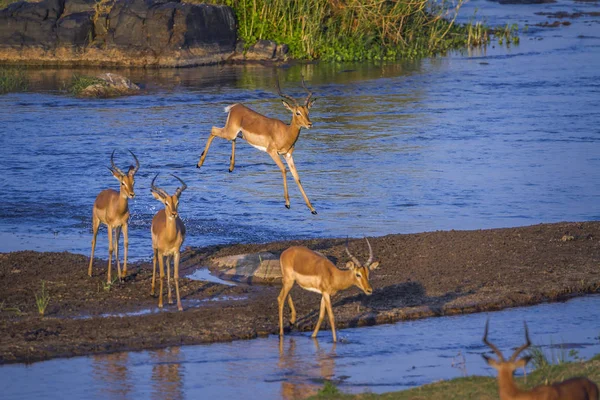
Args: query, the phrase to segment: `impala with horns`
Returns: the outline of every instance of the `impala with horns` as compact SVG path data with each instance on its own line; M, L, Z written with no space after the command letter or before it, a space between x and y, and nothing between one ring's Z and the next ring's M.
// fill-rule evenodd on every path
M296 320L296 312L290 292L295 282L301 287L306 290L322 294L319 317L315 328L312 337L316 337L326 312L327 312L334 342L337 340L333 313L331 303L331 296L352 286L356 286L364 291L367 295L371 295L373 290L369 281L369 272L379 267L379 262L373 262L373 252L368 239L366 239L369 250L369 257L364 266L350 253L347 242L345 249L351 260L346 263L346 270L340 270L326 257L305 247L294 246L287 249L280 255L280 263L282 274L282 289L278 298L280 335L283 336L283 310L286 299L291 310L290 324L294 324Z
M312 128L312 123L309 118L309 110L316 99L311 99L313 93L307 89L302 76L302 86L308 93L303 105L299 105L293 97L282 93L277 79L277 92L283 99L283 104L292 114L292 119L289 126L280 120L267 117L252 110L241 104L234 104L226 107L225 112L229 114L224 128L213 127L205 148L197 165L197 169L203 165L209 148L215 137L220 137L231 141L232 145L229 172L233 172L235 161L235 150L236 140L239 135L252 146L261 151L267 152L280 169L283 177L284 195L286 208L290 209L290 203L287 184L286 169L281 159L283 156L306 203L312 214L317 214L303 188L292 156L301 128Z
M112 256L114 249L116 257L118 278L121 279L126 276L127 272L128 242L128 221L130 215L128 205L128 199L134 198L134 177L140 166L138 159L133 152L129 150L135 161L136 166L130 166L126 174L114 164L114 150L111 155L111 166L109 169L113 175L120 183L120 191L118 192L112 189L106 189L99 193L93 205L92 222L93 234L91 254L88 271L88 275L92 277L92 268L97 235L100 223L107 225L108 232L109 252L107 282L111 283ZM121 274L118 250L119 246L118 243L121 230L122 230L124 239L124 255L123 270Z
M159 300L158 307L163 308L164 257L167 257L168 303L173 304L172 296L170 274L170 265L173 260L174 279L177 299L177 306L179 311L183 310L181 303L178 283L179 275L180 249L185 237L186 232L184 224L180 218L178 212L179 199L181 194L187 187L183 180L172 174L170 174L182 184L171 197L165 190L155 186L155 182L159 174L157 174L151 182L151 193L158 200L164 204L165 208L157 212L153 219L151 228L152 236L153 258L153 273L151 294L154 295L155 289L155 283L156 265L158 259L160 278Z
M487 340L489 321L486 321L484 337L483 342L492 349L498 358L498 361L485 354L482 355L486 362L492 367L498 371L498 379L499 395L501 400L598 400L598 388L596 384L588 379L583 377L577 377L569 379L559 383L537 386L530 390L523 390L518 388L515 383L513 375L516 368L524 368L531 358L530 354L517 360L520 353L531 345L531 343L528 333L527 325L525 323L525 333L526 343L516 349L507 362L503 356L499 349Z

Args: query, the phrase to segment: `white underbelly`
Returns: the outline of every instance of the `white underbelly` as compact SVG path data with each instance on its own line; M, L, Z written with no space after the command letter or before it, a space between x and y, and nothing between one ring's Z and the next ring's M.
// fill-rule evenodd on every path
M248 142L251 146L261 151L266 152L266 147L255 145L251 143Z
M303 289L320 294L322 294L322 293L319 289L308 287L307 287L300 285Z

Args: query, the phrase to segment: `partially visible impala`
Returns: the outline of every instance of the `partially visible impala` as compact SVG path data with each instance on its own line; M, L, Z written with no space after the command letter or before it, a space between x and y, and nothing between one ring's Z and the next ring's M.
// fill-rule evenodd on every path
M316 337L327 310L334 342L337 342L335 324L331 303L331 296L354 285L358 287L368 295L372 295L372 288L369 281L369 271L375 269L379 266L379 262L373 262L373 252L368 239L366 239L369 250L369 258L364 267L350 252L346 243L345 250L352 261L347 261L346 270L340 270L329 260L324 256L305 247L294 246L287 249L280 255L280 262L282 273L282 289L278 297L280 336L284 336L283 325L283 309L287 297L291 313L290 323L294 324L296 320L296 311L291 297L289 293L295 282L304 289L322 294L319 318L312 337Z
M213 127L205 148L197 165L197 169L203 165L209 148L215 137L221 137L232 142L229 172L233 172L235 161L235 150L236 140L240 134L250 145L261 151L268 153L280 169L283 177L285 205L289 210L290 204L287 185L286 169L281 159L281 155L285 159L306 203L312 214L318 214L309 200L303 188L292 156L301 128L311 129L312 123L309 118L309 110L316 99L311 100L312 92L307 89L302 77L302 86L308 93L303 105L299 105L293 97L281 93L278 79L277 84L277 92L283 99L283 105L293 114L290 126L277 119L270 118L260 114L241 104L234 104L226 107L225 112L229 114L224 128Z
M92 247L88 271L88 275L92 277L92 268L97 235L100 223L107 225L109 246L109 252L107 282L111 284L111 275L113 250L115 250L118 278L121 279L126 276L127 272L128 240L128 220L130 215L128 207L128 199L135 197L134 188L134 177L140 166L139 162L134 153L129 150L135 161L136 166L130 166L126 174L116 166L114 162L114 150L111 155L111 167L109 169L113 175L120 183L120 191L118 192L112 189L106 189L99 193L93 205L92 225L93 231ZM123 272L121 273L118 250L118 243L121 230L122 228L124 239L124 255ZM113 243L113 229L115 234Z
M151 182L151 193L158 200L164 204L165 208L157 212L153 219L151 228L152 236L153 258L153 268L152 287L151 294L154 295L155 285L156 264L158 259L160 275L159 303L158 307L163 308L164 256L167 260L168 303L173 304L172 297L170 275L170 263L174 260L174 276L178 310L183 311L181 303L178 283L179 275L180 249L185 237L186 232L184 224L180 218L178 212L179 198L181 193L188 187L178 176L172 175L175 178L182 184L171 197L164 189L154 186L158 173Z
M518 388L515 383L513 375L516 368L524 368L531 358L529 355L516 360L519 354L531 345L528 333L527 325L525 323L525 331L526 343L518 348L512 355L507 362L498 348L487 340L489 320L486 323L483 342L492 349L498 358L497 361L485 354L482 355L488 364L498 371L498 379L499 395L501 400L598 400L598 388L596 384L588 379L583 377L577 377L569 379L559 383L538 386L530 390L523 390Z

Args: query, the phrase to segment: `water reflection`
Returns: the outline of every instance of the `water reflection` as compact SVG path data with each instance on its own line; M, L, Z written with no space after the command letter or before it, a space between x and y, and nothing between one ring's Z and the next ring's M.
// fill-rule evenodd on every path
M179 347L157 350L150 353L150 358L153 365L152 370L152 399L177 400L184 398L183 385L183 368L182 366L183 358Z
M302 399L316 394L323 386L323 382L333 380L335 373L336 343L333 343L329 351L327 351L321 347L317 339L311 338L314 345L314 360L316 363L316 368L312 367L307 361L305 357L299 357L296 353L296 338L289 337L287 348L283 349L285 341L284 337L279 339L279 358L277 366L280 371L285 377L281 384L281 398L288 400Z
M117 400L130 398L130 396L133 384L130 380L130 361L128 353L115 353L101 356L93 356L92 371L98 392L96 398L108 398Z

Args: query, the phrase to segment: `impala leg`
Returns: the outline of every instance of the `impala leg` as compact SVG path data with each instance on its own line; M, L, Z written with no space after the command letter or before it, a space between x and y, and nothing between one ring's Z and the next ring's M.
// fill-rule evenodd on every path
M268 152L279 168L282 174L283 179L284 189L285 207L289 209L290 207L290 202L288 192L286 173L286 169L284 165L276 151L271 151L273 152Z
M207 143L204 150L201 155L199 162L198 162L196 167L199 168L203 165L204 162L209 148L212 142L216 136L211 133L207 141Z
M124 252L124 260L122 273L122 277L125 278L127 275L127 268L128 248L128 225L126 222L122 227L123 236L124 240L123 242Z
M335 323L332 309L330 296L328 294L324 294L323 297L325 299L325 303L327 310L328 315L333 337L333 342L337 342L335 327Z
M230 173L233 172L235 163L235 155L236 139L234 139L230 142L232 142L232 151L230 159L230 164L229 171Z
M163 255L159 252L158 254L159 268L160 280L160 284L159 291L160 289L159 298L159 302L158 307L161 308L163 307L163 292L164 272L164 259Z
M292 299L291 294L289 294L288 297L288 304L291 310L291 313L290 324L295 324L296 320L296 312Z
M321 300L320 311L318 321L314 331L312 335L310 336L315 339L317 335L325 315L325 311L326 307L325 302L325 295L324 293Z
M179 271L180 253L176 251L174 258L174 275L175 287L177 299L177 306L179 311L183 311L183 308L181 303L180 296L178 281L179 277Z
M157 249L153 249L153 273L152 278L151 295L154 296L155 292L155 286L156 268L158 254L158 250Z
M171 287L171 283L170 276L171 276L170 269L170 265L172 261L172 256L167 256L166 258L167 276L168 296L168 304L173 304Z
M120 263L119 256L119 239L121 231L120 227L116 227L115 230L115 254L116 258L117 270L119 280L123 279L122 278Z
M108 232L109 252L108 264L107 283L110 284L111 282L111 271L112 267L113 249L113 228L110 226L108 226Z
M92 270L94 254L96 243L97 235L100 223L100 219L95 216L93 216L93 227L92 225L93 231L92 246L88 272L89 277L93 276L92 275Z
M285 156L286 161L288 165L296 183L297 184L306 203L312 214L317 214L316 210L315 210L307 196L304 190L302 185L291 153L287 153Z
M293 285L294 281L283 280L283 286L281 291L278 297L279 319L280 332L280 336L284 336L283 325L283 310L285 303L286 298Z

